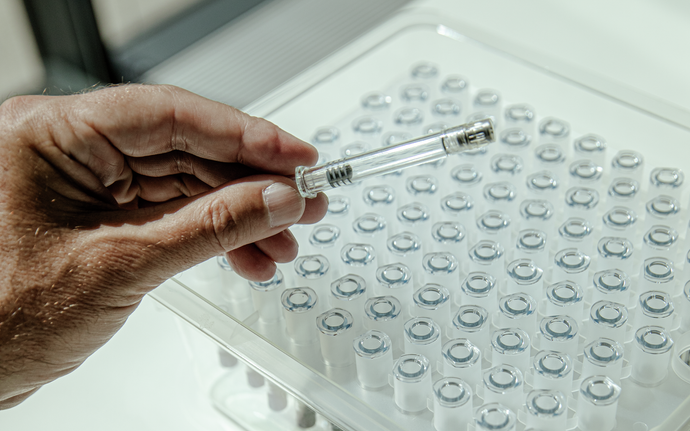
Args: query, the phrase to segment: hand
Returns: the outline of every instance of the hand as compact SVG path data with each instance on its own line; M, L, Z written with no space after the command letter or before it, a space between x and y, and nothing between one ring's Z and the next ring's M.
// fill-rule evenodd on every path
M268 280L275 272L275 262L290 262L297 254L297 243L286 228L293 223L313 223L324 217L327 201L323 195L305 202L286 175L293 175L295 166L313 164L318 157L315 149L268 122L174 87L126 85L73 96L12 98L0 106L0 382L0 409L16 405L43 385L75 369L118 330L146 293L174 274L223 252L238 273L252 280Z

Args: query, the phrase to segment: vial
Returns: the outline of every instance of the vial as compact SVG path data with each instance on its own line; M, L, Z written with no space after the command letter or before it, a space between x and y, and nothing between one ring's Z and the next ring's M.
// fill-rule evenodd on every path
M316 326L319 332L320 347L323 359L326 365L333 367L345 367L353 362L353 355L350 347L354 338L353 331L353 317L348 311L338 308L334 308L316 317Z
M656 386L662 383L668 372L671 356L671 350L673 345L673 341L667 331L663 328L659 326L644 326L636 331L633 344L630 361L632 368L630 378L640 386L649 387Z
M459 378L453 377L444 377L433 384L433 406L434 410L433 424L436 431L454 431L458 429L466 428L472 421L473 408L472 407L472 391L469 385Z
M457 283L458 275L458 262L454 255L447 252L427 253L423 258L422 264L424 271L424 280L428 283L435 283L444 286L452 286Z
M400 351L403 349L401 325L402 318L401 314L402 308L400 302L394 296L377 296L367 300L365 304L365 328L369 330L376 330L386 334L391 338L392 347Z
M547 431L565 430L567 427L567 415L568 409L567 404L567 400L563 392L550 390L533 390L527 395L526 402L526 410L527 414L526 423L527 427L532 427Z
M578 406L578 426L583 431L610 431L614 429L616 424L616 413L621 390L619 386L608 377L602 375L598 375L583 379L580 388Z
M358 275L354 274L348 274L333 281L330 287L330 304L332 308L339 308L347 310L353 317L355 330L359 330L360 323L364 309L364 305L367 299L367 291L365 279Z
M431 251L436 252L445 252L455 256L467 256L467 244L465 228L460 223L452 221L442 221L434 224L431 229L431 236L428 243L431 244ZM458 262L459 271L464 271L463 263Z
M316 337L316 327L314 324L317 314L317 306L318 298L314 290L307 287L286 289L281 296L281 303L283 307L283 315L285 320L287 333L290 338L297 345L314 343Z
M559 227L558 231L557 240L554 245L556 245L556 250L561 250L569 248L576 248L580 250L585 254L592 255L596 250L593 232L593 225L588 221L581 218L569 218Z
M650 193L655 194L662 194L671 196L679 200L685 188L684 174L680 169L676 168L661 167L653 169L650 175Z
M461 164L452 169L451 173L451 177L455 182L459 189L469 191L477 191L482 184L483 176L482 172L477 169L474 164Z
M597 215L599 200L599 194L596 189L579 186L570 188L566 191L565 196L566 210L568 214L574 217L580 217L589 220L595 220Z
M481 368L482 364L481 357L482 357L481 350L469 340L464 338L457 338L449 341L443 345L442 350L443 365L442 374L445 376L459 378L468 383L472 389L481 384L482 378Z
M634 245L635 243L640 244L637 231L638 223L638 218L636 213L630 208L617 206L612 208L603 215L602 220L602 236L624 238Z
M528 334L524 330L517 328L504 328L494 332L491 337L492 353L491 361L493 366L504 364L508 364L526 373L530 366L530 339Z
M393 367L393 380L394 400L398 408L404 412L415 413L427 409L427 398L431 393L432 388L431 377L431 373L429 361L426 357L416 354L403 354L395 363Z
M590 311L589 332L586 337L591 340L601 337L611 339L623 344L627 341L628 310L623 304L607 301L598 301L592 305Z
M263 282L249 282L254 308L258 314L261 321L268 323L275 323L281 319L281 304L280 300L285 286L283 275L279 268L270 280Z
M656 225L671 226L676 226L680 225L680 213L681 207L679 201L671 196L659 195L647 202L645 206L646 217L645 215L644 232Z
M577 321L570 316L565 315L545 316L541 321L539 327L539 346L541 350L557 351L563 353L569 357L573 358L577 357L579 350L579 327Z
M328 295L330 284L327 275L330 269L330 264L328 259L322 255L311 255L299 256L294 263L294 269L298 282L307 286L324 296Z
M471 195L461 192L457 192L444 196L441 200L441 208L444 213L451 218L458 221L462 226L473 226L475 222L475 202Z
M597 266L597 270L606 270L614 268L618 268L628 273L632 273L635 267L633 246L631 242L624 238L618 237L602 237L597 245L597 251L598 255Z
M506 294L514 294L522 292L526 293L533 297L536 301L540 301L543 296L543 270L537 266L531 259L518 259L508 264L507 271L507 279Z
M673 302L670 295L665 292L659 291L649 291L641 294L638 299L638 308L636 311L636 323L635 327L638 328L645 326L659 326L671 330L675 329L677 325L673 318L675 315Z
M543 169L556 169L563 165L567 157L565 152L562 146L557 144L544 144L535 148L536 166Z
M422 275L422 246L420 238L416 235L410 232L404 232L391 236L387 241L387 249L389 254L388 261L401 263L407 266L411 272L418 275Z
M631 299L631 279L626 273L618 269L611 269L598 272L594 274L593 281L594 288L592 291L592 302L602 301L603 300L621 303L627 307L633 306Z
M629 178L624 178L620 177L612 180L606 195L607 207L609 207L621 205L621 206L633 208L637 211L642 210L640 191L641 191L640 185L636 180Z
M368 244L356 243L349 243L344 245L340 252L340 261L345 264L344 268L345 272L359 275L364 278L370 280L374 278L376 273L376 251L373 246Z
M533 261L538 268L548 268L549 260L549 249L547 241L547 234L541 230L535 229L527 229L519 232L517 237L516 246L514 250L515 258L518 259L529 259Z
M652 257L661 257L673 261L677 259L679 252L679 235L676 230L668 226L658 225L653 225L644 235L642 249L642 258L645 259Z
M370 390L382 388L388 385L388 376L393 365L392 343L390 337L383 332L376 330L370 330L354 339L353 343L358 381L363 388Z
M394 227L394 232L401 232L407 230L426 230L431 222L429 208L419 202L413 202L399 207L396 212L396 219L397 223Z
M531 105L523 103L518 104L507 105L504 112L505 126L509 128L514 128L523 132L528 136L534 135L536 131L536 119L535 110Z
M584 379L597 375L606 375L613 381L620 384L622 374L623 362L623 348L621 344L614 340L606 338L598 338L584 347L584 356L581 377Z
M489 346L489 330L490 324L487 311L482 307L474 305L466 305L460 307L452 321L452 330L453 338L462 338L467 339L484 352Z
M591 160L578 160L569 165L569 183L571 187L584 186L597 187L601 180L603 173L603 167L599 165Z
M406 321L403 328L404 340L404 349L405 353L422 355L429 360L429 366L431 371L435 371L441 360L441 350L442 346L441 339L441 330L438 324L429 318L423 317L416 317Z
M517 218L518 213L517 200L518 194L516 186L512 182L502 181L488 184L485 185L483 189L484 203L486 208L490 207Z
M631 178L639 183L643 180L644 166L644 160L642 155L638 152L627 150L622 150L617 153L612 160L612 172L615 177L622 177Z
M578 322L583 320L584 308L584 294L582 289L578 283L567 280L549 285L546 290L546 296L547 300L545 306L545 314L550 316L553 315L566 315L570 316Z
M539 128L540 142L545 143L554 143L563 144L568 142L570 134L570 125L565 121L552 117L545 117L539 124Z
M476 224L478 231L478 238L481 240L490 240L501 245L504 249L512 244L511 237L511 219L509 215L503 212L495 210L490 210L478 217Z
M524 390L524 380L523 373L517 368L511 365L505 364L492 367L483 373L483 389L484 401L487 403L499 403L507 407L514 412L519 410L523 406L525 397Z
M675 279L675 272L673 262L667 259L659 257L647 259L643 262L639 279L640 290L644 291L651 290L658 290L673 295L677 295L677 283Z
M593 134L587 134L576 139L573 144L574 152L575 157L580 157L591 160L598 164L603 166L606 158L607 143L603 137Z
M499 303L499 309L494 322L498 328L508 328L519 327L529 334L534 334L537 330L537 303L531 296L525 293L517 293L500 298Z
M495 277L502 277L504 270L504 247L494 241L486 240L481 240L468 251L470 259L469 270L473 272L485 272Z
M340 228L334 225L322 224L314 227L309 237L309 243L311 246L311 254L324 256L328 262L338 262L340 255L341 242L339 241L341 235Z
M381 215L385 220L390 221L396 220L396 194L393 188L387 185L375 185L373 186L365 187L362 193L362 197L365 207Z
M475 425L477 431L515 431L517 422L516 415L511 409L499 403L488 403L481 406L475 413Z
M565 353L545 349L536 354L532 362L533 380L532 386L537 389L560 391L568 395L572 391L573 373L573 366L571 356Z
M442 328L446 328L450 324L451 316L451 308L450 293L447 288L437 284L427 284L416 290L413 295L413 300L414 306L412 310L412 315L416 317L424 317L432 319L439 324Z
M378 289L376 293L379 295L388 295L396 298L405 310L409 309L412 303L413 284L412 283L412 274L408 267L402 264L397 263L383 266L378 268L376 276Z
M520 227L523 229L529 229L546 231L550 232L555 231L554 219L555 209L549 201L541 199L530 199L523 201L520 205Z
M590 257L576 248L568 248L560 251L554 256L554 264L552 277L554 281L559 281L570 280L582 286L586 286L590 284L590 280L588 274L591 261Z
M367 213L354 220L352 226L355 238L357 243L369 244L373 247L379 262L383 261L385 258L386 245L388 236L387 229L387 223L384 217L378 214L372 213Z
M563 199L561 194L563 188L559 180L553 172L546 170L542 170L526 176L526 193L528 197L551 200L555 202Z
M482 272L470 272L461 284L460 299L458 305L474 305L479 306L490 312L497 310L497 291L496 278L489 274Z

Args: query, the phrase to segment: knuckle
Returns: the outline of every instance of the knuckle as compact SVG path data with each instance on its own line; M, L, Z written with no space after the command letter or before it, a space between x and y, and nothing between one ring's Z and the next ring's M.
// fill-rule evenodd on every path
M202 216L204 233L210 240L218 244L221 249L225 251L229 251L236 248L242 244L239 244L240 236L239 231L241 227L237 216L228 203L221 199L213 199L203 210Z

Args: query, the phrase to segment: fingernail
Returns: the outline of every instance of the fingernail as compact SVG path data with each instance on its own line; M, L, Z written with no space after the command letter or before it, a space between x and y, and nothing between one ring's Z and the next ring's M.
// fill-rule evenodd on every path
M305 208L305 204L304 200L300 195L297 190L283 183L277 182L270 185L263 190L263 199L268 210L270 226L273 227L296 223L301 217Z

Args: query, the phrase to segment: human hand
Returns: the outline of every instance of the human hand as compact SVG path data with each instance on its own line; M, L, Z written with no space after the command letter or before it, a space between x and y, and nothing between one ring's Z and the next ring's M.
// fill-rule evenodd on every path
M252 280L267 280L274 274L276 262L290 262L297 254L297 243L286 228L293 223L314 223L324 216L328 200L323 195L305 202L288 178L296 166L313 164L317 158L316 150L268 122L174 87L127 85L80 95L55 97L35 96L9 99L0 108L0 301L0 409L16 405L43 385L75 369L118 330L146 293L174 274L223 252L238 273Z

